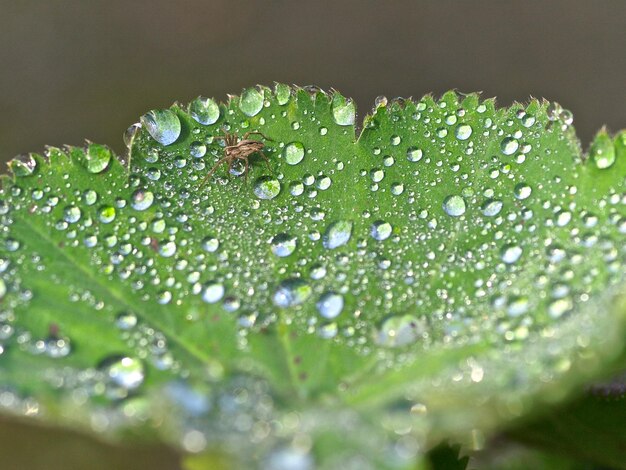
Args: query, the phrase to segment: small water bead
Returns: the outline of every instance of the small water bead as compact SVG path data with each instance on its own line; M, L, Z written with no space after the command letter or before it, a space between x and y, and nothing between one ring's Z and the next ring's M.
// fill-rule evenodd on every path
M331 186L332 182L331 178L327 176L323 175L321 175L316 181L316 187L322 191L326 190Z
M355 105L351 99L347 99L338 94L334 94L332 102L332 114L336 123L341 126L349 126L354 125L356 112Z
M278 286L273 296L273 302L277 307L285 308L301 304L307 300L312 294L312 287L302 279L292 278L281 282Z
M216 282L210 282L203 285L202 296L202 300L207 303L215 303L222 299L224 295L225 291L223 284Z
M456 195L450 195L445 198L442 205L445 212L449 215L454 217L458 217L464 214L466 210L466 206L465 201L462 196Z
M255 116L262 110L264 102L264 97L262 92L255 88L248 88L242 92L239 102L239 107L242 112L247 116L251 117Z
M164 242L159 244L159 254L164 257L170 257L174 255L175 254L177 250L177 246L175 242L171 241L166 241Z
M153 110L141 117L141 121L144 128L146 128L151 137L162 145L166 146L172 144L179 138L181 131L181 123L177 114L173 110L167 109L162 110Z
M326 268L322 265L318 264L311 266L310 275L310 277L315 280L319 280L322 279L326 276L327 272Z
M142 362L138 359L126 356L113 356L103 361L99 368L104 372L111 383L126 390L134 390L141 386L145 378L145 371Z
M502 201L498 200L487 200L481 208L482 213L486 216L491 217L495 216L499 214L503 206Z
M82 214L81 209L75 206L69 206L64 209L64 213L63 218L66 222L71 223L75 223L79 221L81 217Z
M135 123L130 126L126 130L123 135L123 140L126 147L130 149L135 137L143 126L139 123Z
M404 185L401 183L393 183L391 186L391 193L396 196L401 195L404 191Z
M154 200L154 196L152 192L141 189L137 189L133 194L131 200L131 207L138 211L142 211L148 209L153 204Z
M595 164L598 169L605 169L610 167L614 164L616 157L615 147L612 140L606 131L602 130L595 138L590 149L590 155L591 159Z
M343 296L334 292L327 292L321 296L318 302L316 303L316 307L321 316L327 319L333 319L337 317L342 311L344 306L344 300Z
M281 189L281 185L279 181L275 177L271 176L264 176L256 180L254 187L254 193L259 199L268 200L274 199L279 194Z
M220 110L218 104L213 99L200 96L191 102L189 106L189 112L194 120L203 125L210 125L216 123L220 116Z
M102 172L107 168L113 156L111 150L103 145L93 144L89 144L86 150L84 163L87 170L91 173L97 174Z
M290 165L296 165L300 163L303 159L305 154L305 150L304 145L300 142L291 142L284 147L283 154L286 162Z
M328 131L328 129L327 128L322 126L322 127L319 128L319 132L321 136L323 136L327 135Z
M276 84L275 89L275 93L276 99L279 105L283 106L283 105L287 104L291 96L291 89L288 85L282 84Z
M548 307L548 312L551 317L555 319L559 318L573 309L573 300L569 297L565 297L563 298L557 299L551 302Z
M460 124L456 127L455 134L456 138L463 141L469 139L472 134L472 128L470 125L466 124Z
M121 330L129 330L133 328L137 325L138 321L137 317L134 313L130 312L122 312L117 315L115 322L116 326Z
M384 320L380 328L376 333L374 340L378 345L388 347L401 347L415 342L424 332L424 327L416 317L407 314L390 317Z
M518 261L523 253L523 249L519 246L514 244L508 244L502 247L501 254L501 260L507 264L512 264Z
M505 155L511 155L515 153L519 148L519 144L518 140L513 137L508 137L503 139L500 146L501 152Z
M416 147L409 147L407 150L407 159L412 162L417 162L421 160L423 156L423 151L420 149Z
M65 357L70 354L71 350L71 342L69 338L65 337L60 338L54 335L46 339L44 343L44 347L43 351L48 357L55 358L60 358Z
M392 232L392 227L390 223L380 220L378 220L372 224L370 231L370 235L375 239L379 241L385 240L391 236Z
M515 186L514 191L514 195L517 199L522 200L526 199L531 195L532 191L532 189L528 184L524 183L520 183Z
M286 233L282 233L273 237L271 241L271 250L273 254L279 257L286 257L292 254L295 250L297 246L297 239L296 237Z
M213 253L213 252L217 251L220 245L220 243L218 239L214 237L210 236L208 236L203 239L201 243L202 247L205 251Z
M372 181L376 183L382 181L385 175L384 171L381 169L377 168L370 170L370 177Z
M304 190L304 186L303 182L295 181L289 184L289 191L292 196L299 196L303 194Z
M402 139L401 138L400 136L396 135L392 135L390 138L390 143L392 146L396 146L400 144Z
M201 142L195 141L190 144L190 155L195 158L202 158L206 153L207 149L206 145Z
M328 226L322 238L323 246L328 249L334 249L344 245L350 240L352 232L353 222L345 220L341 220L333 223Z
M13 174L19 177L32 175L37 167L37 161L32 154L23 154L16 157L9 162L9 167Z
M98 219L103 223L110 223L115 219L116 215L116 211L115 207L111 206L104 206L99 209L98 214Z
M82 197L83 201L86 205L90 206L96 203L98 198L98 194L93 190L89 189L84 192Z

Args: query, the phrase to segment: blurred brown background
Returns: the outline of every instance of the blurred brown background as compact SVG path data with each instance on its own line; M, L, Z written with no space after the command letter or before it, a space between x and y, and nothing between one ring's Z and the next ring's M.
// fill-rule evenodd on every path
M187 101L200 94L222 98L258 83L271 85L275 81L335 88L356 99L361 117L370 110L376 95L417 97L430 92L438 94L453 87L465 92L482 90L486 96L497 96L501 105L533 96L556 100L575 113L575 124L585 144L604 123L614 130L626 127L626 1L542 0L323 1L185 0L0 0L0 157L4 162L20 152L41 151L44 145L81 144L84 138L108 144L121 152L123 131L148 109L169 106L174 100ZM71 434L31 430L0 420L2 468L87 469L84 458L117 468L174 469L175 456L163 449L149 452L151 459L135 450L113 450L90 440L73 439ZM69 439L77 445L69 450L63 439Z
M534 96L556 100L575 113L575 125L585 143L603 123L615 130L626 126L626 1L517 1L495 0L465 1L348 1L138 0L128 1L64 0L0 0L0 158L5 160L21 152L40 151L44 144L79 144L86 138L122 149L122 131L148 109L170 105L175 100L187 101L200 94L221 98L257 83L272 85L273 81L334 87L357 100L361 116L370 109L376 95L418 97L429 92L440 93L453 87L465 91L482 90L486 96L497 96L502 105Z

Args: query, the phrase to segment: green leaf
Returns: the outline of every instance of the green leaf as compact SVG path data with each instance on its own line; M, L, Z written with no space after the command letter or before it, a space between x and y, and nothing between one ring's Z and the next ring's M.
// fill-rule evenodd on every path
M338 94L276 85L276 90L252 88L222 105L206 98L148 113L125 134L130 172L102 146L48 150L11 165L15 178L4 178L2 193L1 309L0 402L8 412L31 415L110 436L129 433L158 437L191 453L220 451L244 465L337 468L348 465L405 468L441 439L459 439L477 448L491 431L562 400L580 385L614 368L624 345L625 203L624 133L595 147L606 155L613 143L615 160L583 157L568 111L543 101L496 110L494 101L448 93L438 100L380 102L356 139L354 103ZM202 182L224 155L224 132L265 143L263 155L251 155L248 175L237 161L228 175L228 161Z

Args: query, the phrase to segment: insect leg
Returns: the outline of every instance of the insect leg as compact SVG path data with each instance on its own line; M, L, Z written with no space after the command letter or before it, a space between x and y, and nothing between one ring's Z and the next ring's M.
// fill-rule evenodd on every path
M261 151L259 150L257 153L263 158L268 168L271 173L274 173L273 170L270 165L270 161L268 157Z
M243 140L247 139L250 135L254 134L262 136L265 140L273 141L274 140L269 138L259 131L250 131L246 133L245 133L241 140Z
M213 166L213 167L203 179L201 182L200 187L204 186L206 182L217 169L217 168L225 162L228 161L229 157L225 157L221 159Z

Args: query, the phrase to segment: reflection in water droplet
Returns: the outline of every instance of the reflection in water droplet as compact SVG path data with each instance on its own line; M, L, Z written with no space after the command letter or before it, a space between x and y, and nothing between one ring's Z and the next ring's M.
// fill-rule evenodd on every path
M332 223L328 226L322 238L323 246L328 249L334 249L346 244L350 239L353 225L352 221L343 220Z
M179 118L173 110L167 109L162 110L153 110L141 117L141 123L147 130L154 140L165 146L172 144L177 140L181 132L181 123Z
M285 146L283 153L286 162L291 165L295 165L299 163L303 160L305 153L305 148L301 142L292 142Z
M283 308L285 308L301 304L309 298L312 293L312 289L311 286L301 279L293 278L281 282L277 288L273 296L273 301L276 306Z
M332 102L332 111L333 117L336 123L341 126L347 126L355 124L355 114L356 112L354 103L351 99L347 99L338 94L334 94Z
M387 347L400 347L415 342L424 332L425 326L413 316L408 314L389 317L382 324L380 328L377 332L374 339L377 344Z
M222 299L224 295L225 291L223 284L216 282L209 282L204 285L202 293L202 298L205 302L210 303L215 303Z
M407 150L407 159L412 162L417 162L421 160L423 156L423 152L421 149L414 147L409 147Z
M154 196L152 192L143 190L144 189L139 189L132 194L131 204L132 208L136 210L141 211L148 209L152 204L154 200Z
M508 264L512 264L519 260L523 252L522 248L520 246L513 244L508 244L502 247L501 254L501 260Z
M379 221L374 222L371 227L370 234L373 238L379 241L387 240L392 233L392 227L390 223L381 220L377 220Z
M98 210L98 217L101 222L105 223L109 223L113 221L115 219L116 215L116 211L114 207L112 206L104 206Z
M116 318L115 323L118 328L122 330L129 330L133 328L137 325L138 321L137 317L134 313L130 312L120 312Z
M320 315L328 319L332 319L336 317L340 314L343 309L344 303L344 299L342 295L332 292L327 292L321 296L319 300L316 305L318 311Z
M446 213L451 216L456 217L460 216L464 214L466 209L466 205L464 199L460 196L456 195L452 195L446 197L443 202L443 208Z
M69 223L74 223L80 220L82 212L81 211L78 207L74 206L69 206L64 209L64 220Z
M275 91L276 98L279 105L285 105L289 101L291 94L291 90L289 86L284 84L276 84Z
M462 140L466 140L471 136L472 132L472 128L470 125L466 124L459 124L456 129L455 131L455 135L457 139Z
M105 146L96 144L89 144L86 150L85 157L85 165L88 171L95 174L100 173L106 169L112 158L112 151Z
M495 216L500 213L501 209L502 209L503 205L502 201L498 200L487 200L481 208L482 212L485 216L491 217Z
M256 116L260 112L263 107L264 98L262 93L255 88L249 88L244 90L240 98L239 106L242 112L246 115L250 117Z
M519 147L519 143L515 138L511 137L506 137L508 138L503 139L501 143L501 152L505 155L511 155L517 151Z
M271 245L271 249L274 255L281 257L285 257L291 255L295 251L297 244L297 238L289 234L285 233L281 233L272 238Z
M116 356L106 359L101 363L100 368L106 375L112 384L127 390L133 390L139 387L143 382L145 378L145 374L144 367L141 360L125 356Z
M514 194L517 199L522 200L526 199L530 196L532 192L532 188L527 184L523 183L520 183L515 186L514 190Z
M208 236L203 239L201 243L204 250L208 252L216 252L219 247L220 243L218 239L214 237L210 236Z
M279 181L275 177L271 176L263 176L256 181L254 187L254 192L256 196L260 199L266 200L273 199L279 194L281 189L281 185Z
M220 113L219 107L215 101L209 98L202 97L198 97L189 104L189 111L192 117L199 123L205 125L210 125L215 123L219 119Z

